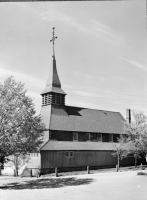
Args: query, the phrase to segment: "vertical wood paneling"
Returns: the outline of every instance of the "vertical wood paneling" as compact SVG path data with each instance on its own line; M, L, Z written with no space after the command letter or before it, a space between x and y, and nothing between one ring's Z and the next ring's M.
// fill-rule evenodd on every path
M41 158L42 168L61 167L73 167L92 166L107 166L114 165L114 167L117 163L117 159L111 155L112 153L112 151L72 151L74 152L74 156L72 157L67 157L66 155L66 151L41 151ZM128 159L123 159L121 162L122 165L129 165L133 164L132 159L130 158Z

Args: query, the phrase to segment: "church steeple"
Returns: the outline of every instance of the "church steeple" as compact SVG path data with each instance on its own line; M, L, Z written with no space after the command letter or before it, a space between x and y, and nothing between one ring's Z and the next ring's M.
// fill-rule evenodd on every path
M49 75L46 86L45 90L41 93L42 97L42 104L43 106L53 104L61 105L65 105L65 97L66 93L62 90L61 85L61 83L58 74L56 66L55 52L54 47L54 42L57 37L54 36L54 29L56 28L53 28L53 36L51 42L53 42L53 58L51 67Z

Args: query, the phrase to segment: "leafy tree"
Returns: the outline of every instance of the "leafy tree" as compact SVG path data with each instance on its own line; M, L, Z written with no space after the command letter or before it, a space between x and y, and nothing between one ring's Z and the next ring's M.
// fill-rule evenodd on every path
M135 121L130 122L132 123L127 123L127 121L124 125L124 132L126 133L127 137L125 143L126 141L126 149L128 153L129 154L133 156L135 160L135 167L137 167L137 159L140 158L140 155L146 153L147 147L147 126L146 121L147 123L147 118L144 114L144 113L140 111L138 112L133 111L133 114Z
M140 148L142 152L145 156L147 153L147 118L144 114L143 112L134 112L134 117L137 124L140 137L139 138Z
M26 94L27 90L24 89L24 84L15 82L14 77L10 77L5 80L3 86L1 83L0 86L0 152L5 156L15 155L22 154L26 154L32 152L36 152L39 148L43 141L42 138L43 131L45 128L40 116L36 116L36 113L34 107L33 100Z
M126 146L126 136L124 135L120 135L119 139L118 137L118 143L120 143L114 146L114 150L115 152L111 154L115 157L117 157L117 163L118 161L117 165L119 171L120 164L120 160L121 160L127 157L128 155L128 151L125 149L127 149Z

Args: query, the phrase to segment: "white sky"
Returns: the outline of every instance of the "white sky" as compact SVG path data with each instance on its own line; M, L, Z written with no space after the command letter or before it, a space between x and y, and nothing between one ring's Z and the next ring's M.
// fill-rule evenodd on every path
M49 72L52 59L52 43L49 42L52 37L52 27L55 27L55 33L58 38L55 42L55 51L57 64L57 68L63 90L67 93L66 100L66 105L78 106L103 110L120 111L125 118L125 112L126 108L142 110L147 114L147 76L146 53L146 0L140 1L112 1L50 2L38 2L0 3L0 83L4 81L6 77L13 75L16 81L20 81L25 84L25 88L28 89L28 93L34 100L37 112L39 114L41 107L41 98L40 93L44 90Z

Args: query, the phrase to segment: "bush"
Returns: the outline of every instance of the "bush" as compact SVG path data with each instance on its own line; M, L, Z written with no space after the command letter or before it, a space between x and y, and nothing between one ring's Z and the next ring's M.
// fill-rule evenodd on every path
M147 175L147 173L143 172L138 172L137 175Z

